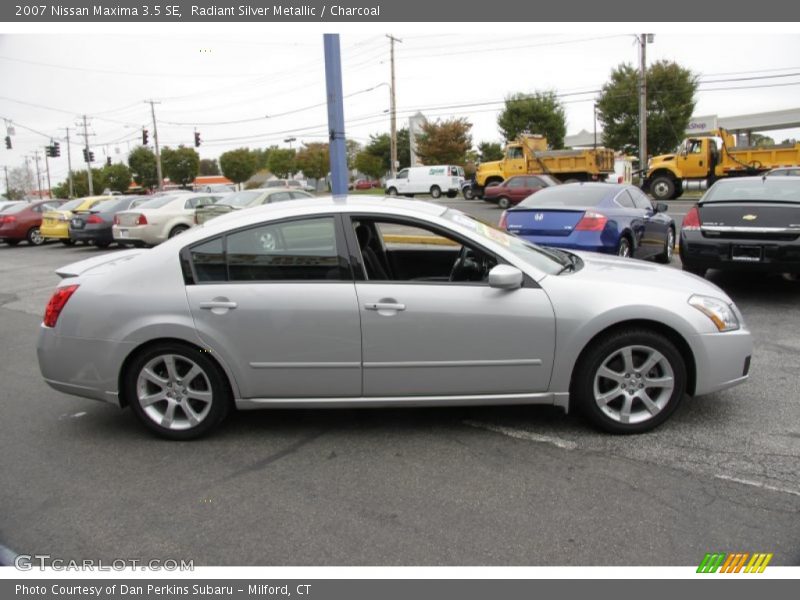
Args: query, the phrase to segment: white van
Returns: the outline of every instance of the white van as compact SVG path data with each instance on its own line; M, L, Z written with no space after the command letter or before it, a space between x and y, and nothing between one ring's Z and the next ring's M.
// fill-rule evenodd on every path
M400 195L412 196L416 194L429 194L434 198L439 198L443 193L451 198L455 197L461 190L464 179L464 171L462 167L451 165L435 165L431 166L411 167L400 170L395 179L387 179L385 186L387 195L393 196Z

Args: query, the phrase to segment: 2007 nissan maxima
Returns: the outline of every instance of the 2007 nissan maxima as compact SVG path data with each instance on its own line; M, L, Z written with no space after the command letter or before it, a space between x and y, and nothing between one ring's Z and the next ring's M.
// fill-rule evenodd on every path
M483 224L458 211L418 201L387 199L327 199L262 206L219 217L149 250L128 250L75 263L56 271L64 278L47 306L38 341L39 365L47 384L63 392L129 407L148 428L169 439L190 439L210 431L234 408L546 404L579 409L598 427L614 433L644 432L667 420L685 394L702 396L746 381L753 342L738 309L721 289L697 277L671 268L612 256L541 248Z

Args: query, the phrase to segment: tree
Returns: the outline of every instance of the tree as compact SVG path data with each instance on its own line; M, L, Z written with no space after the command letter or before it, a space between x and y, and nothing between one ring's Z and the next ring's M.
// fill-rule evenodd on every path
M219 159L219 164L225 177L237 184L247 181L257 171L256 157L248 148L240 148L222 154Z
M158 186L158 180L155 154L148 148L144 146L139 146L129 154L128 162L134 181L140 186L147 189L151 189Z
M130 169L125 164L119 163L104 166L101 170L105 181L105 186L101 189L108 189L122 193L126 192L129 188L132 180Z
M380 157L376 156L365 150L358 153L355 158L354 165L356 170L373 179L379 179L386 171L383 163Z
M566 132L566 117L564 108L553 90L544 92L536 92L532 95L520 93L514 94L506 98L504 107L497 119L498 126L506 141L514 140L522 133L526 132L544 135L547 139L549 146L554 149L563 149Z
M750 142L752 146L761 146L774 145L775 143L774 139L768 136L760 134L755 133L750 136Z
M296 169L296 153L294 149L289 149L275 148L270 150L268 160L268 169L275 175L280 178L289 178Z
M169 178L171 182L180 184L181 186L186 187L193 182L197 176L199 169L199 155L193 148L189 148L182 145L175 149L165 147L161 152L162 169L165 176Z
M199 162L198 174L202 176L211 176L220 175L220 169L218 163L216 159L201 159Z
M315 143L304 143L303 148L298 151L296 157L296 164L298 169L302 171L305 176L312 179L323 179L330 169L329 146L327 143L314 142Z
M356 168L355 164L356 158L359 153L362 149L362 145L358 142L351 139L347 139L346 142L347 166L349 170L351 170Z
M504 156L504 148L500 143L488 142L483 141L478 146L478 159L482 162L501 160Z
M7 195L10 200L21 200L30 194L35 187L31 173L24 167L17 167L9 170L8 175L8 188Z
M647 136L648 154L655 155L671 152L681 141L695 107L695 95L698 83L697 78L692 72L673 62L659 60L647 68ZM597 102L598 119L603 124L603 145L633 155L639 155L639 71L630 64L622 64L612 71L610 79L603 87Z
M72 172L74 195L76 197L89 196L88 175L86 169ZM107 166L101 169L95 168L92 169L92 175L93 191L95 195L99 195L107 188L114 189L109 186ZM68 179L63 182L52 189L53 195L59 198L67 198L69 193L69 188ZM130 175L127 180L130 184ZM128 185L124 188L127 189Z
M386 133L382 134L374 134L370 136L370 140L365 149L369 153L380 158L385 172L391 170L390 165L390 135ZM405 168L410 166L410 141L408 128L403 128L397 131L397 159L399 163L399 169Z
M464 165L467 153L472 146L472 138L469 132L472 126L465 118L454 118L443 121L429 121L422 124L421 133L417 135L416 143L417 149L417 155L423 164L453 164Z

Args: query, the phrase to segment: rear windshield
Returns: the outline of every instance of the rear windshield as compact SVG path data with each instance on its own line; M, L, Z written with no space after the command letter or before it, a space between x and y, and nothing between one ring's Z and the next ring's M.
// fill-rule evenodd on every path
M255 201L257 197L264 193L263 190L249 190L247 191L243 191L228 195L222 198L218 203L221 204L239 208L247 207L251 202Z
M612 189L594 186L588 187L577 184L549 187L538 192L519 203L519 207L575 207L596 206L614 192Z
M754 179L735 179L719 181L712 186L701 199L702 203L732 201L785 201L796 202L800 201L800 180L785 178L766 177Z
M127 206L130 201L130 198L119 199L114 199L102 201L91 208L91 212L108 212L121 210L122 208Z
M13 213L17 213L22 211L32 205L26 202L24 203L9 205L2 209L2 212L8 214Z
M147 208L160 208L171 202L175 200L176 196L164 196L155 198L141 204L137 206L142 209Z
M62 210L67 211L72 210L82 204L85 201L82 199L74 199L59 206L57 210Z

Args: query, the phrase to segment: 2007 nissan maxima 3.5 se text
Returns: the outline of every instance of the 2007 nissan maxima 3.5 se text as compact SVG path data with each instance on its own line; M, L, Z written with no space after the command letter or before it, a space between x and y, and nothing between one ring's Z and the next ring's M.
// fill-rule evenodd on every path
M220 217L149 250L129 250L77 262L57 271L63 278L47 307L38 342L39 367L48 384L59 391L129 407L148 428L165 437L184 440L209 432L234 408L546 404L579 409L597 426L612 433L640 433L659 425L674 411L684 395L705 395L746 381L753 343L738 308L720 288L693 275L632 259L538 247L479 222L457 210L418 201L387 199L330 198L257 207Z

